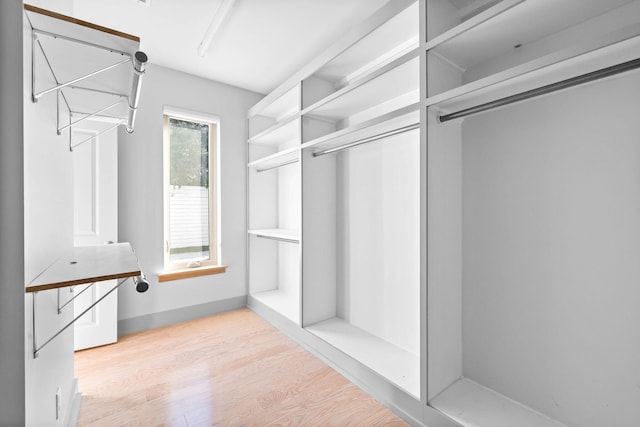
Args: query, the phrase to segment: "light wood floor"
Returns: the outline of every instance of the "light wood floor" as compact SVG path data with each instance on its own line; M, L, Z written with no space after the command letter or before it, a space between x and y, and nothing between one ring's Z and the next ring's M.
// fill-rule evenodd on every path
M206 318L125 336L116 344L78 352L75 358L76 374L83 397L79 425L132 426L269 426L407 426L404 421L249 310L243 309Z

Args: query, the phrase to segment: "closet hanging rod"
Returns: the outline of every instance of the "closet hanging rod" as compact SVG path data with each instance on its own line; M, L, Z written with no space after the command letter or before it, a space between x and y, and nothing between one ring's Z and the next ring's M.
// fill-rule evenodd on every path
M258 172L258 173L267 171L279 168L290 164L296 163L300 160L296 158L295 158L276 165L266 167L262 168L256 168L256 172Z
M313 155L315 157L333 153L367 143L376 141L387 137L406 132L416 129L420 127L420 123L414 123L409 125L408 125L388 131L372 136L363 138L341 146L332 148L317 152L314 152Z
M142 81L145 71L146 64L148 60L147 55L141 51L136 51L132 59L134 72L131 91L131 95L129 97L129 105L128 116L126 124L126 130L128 133L132 133L134 129L135 119L139 101Z
M285 242L290 243L299 243L299 239L287 238L278 236L274 236L261 234L256 234L256 237L273 240Z
M611 66L570 78L554 83L489 102L455 112L439 116L438 119L441 123L479 113L525 100L557 91L580 85L604 78L610 77L625 72L640 68L640 58Z

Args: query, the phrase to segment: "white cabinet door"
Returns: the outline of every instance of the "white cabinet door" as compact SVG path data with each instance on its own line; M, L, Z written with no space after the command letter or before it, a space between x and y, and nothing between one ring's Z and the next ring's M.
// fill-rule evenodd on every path
M104 123L83 122L82 128L73 130L73 141L80 141L95 135L92 140L75 148L73 152L74 176L74 246L89 246L106 244L117 241L117 131L113 130L101 135L96 136L99 130L105 127ZM74 326L75 350L83 349L117 342L117 289L77 321ZM83 292L88 285L76 286L72 293L78 296L74 302L74 311L76 317L114 286L116 281L112 280L98 283Z

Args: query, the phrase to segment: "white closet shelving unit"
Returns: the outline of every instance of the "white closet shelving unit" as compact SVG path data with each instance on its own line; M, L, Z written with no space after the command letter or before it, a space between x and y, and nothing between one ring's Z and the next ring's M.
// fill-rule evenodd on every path
M303 81L303 237L303 326L310 332L358 361L416 399L420 398L420 296L419 201L420 196L419 83L418 2L402 10L325 64Z
M421 0L426 20L426 36L420 45L427 65L426 86L422 103L428 148L428 180L427 403L464 426L499 426L626 425L639 414L626 396L640 397L629 378L640 373L633 365L584 367L578 359L602 360L606 351L587 350L589 342L605 341L640 355L638 342L624 332L624 325L611 320L594 327L587 307L598 306L602 297L590 284L605 270L611 291L622 302L639 294L620 284L634 275L624 276L625 263L612 268L607 262L610 253L593 243L615 223L605 213L594 214L588 204L605 194L598 186L588 187L599 160L584 154L599 144L601 127L609 125L608 150L621 150L617 144L628 144L633 125L624 120L616 121L615 108L598 98L576 106L580 91L606 92L597 85L616 85L616 79L639 79L640 33L640 2L625 0L514 0L463 2L452 0ZM583 231L595 238L588 243L560 230L589 222ZM624 189L625 182L613 172L602 175L601 184ZM601 126L588 118L595 107L600 112ZM633 191L614 202L634 203ZM562 199L556 196L570 182L573 187ZM622 220L616 227L635 226ZM573 138L584 138L579 146ZM636 147L627 154L635 157ZM602 368L608 375L595 373Z
M249 219L248 223L250 296L296 323L300 323L300 165L300 85L296 85L276 99L256 106L249 113L248 168Z
M415 401L420 401L420 164L419 6L417 1L403 0L389 3L249 111L249 241L250 307L259 302L303 327L305 332L361 364Z

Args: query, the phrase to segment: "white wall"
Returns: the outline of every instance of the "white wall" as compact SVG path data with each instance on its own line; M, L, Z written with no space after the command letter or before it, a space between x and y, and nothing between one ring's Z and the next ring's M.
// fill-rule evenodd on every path
M24 274L23 181L23 117L22 76L23 72L22 55L22 2L17 0L0 2L0 55L3 59L0 66L0 115L3 121L0 131L0 199L0 254L0 362L0 425L18 426L25 424L25 399L24 298Z
M119 136L119 240L132 242L142 269L152 282L148 293L138 294L131 286L123 286L119 294L119 319L127 319L246 295L245 264L246 260L245 181L246 111L262 97L247 91L150 64L145 75L134 134L128 134L121 129ZM164 105L220 116L221 214L221 241L222 263L229 266L226 273L158 284L156 275L163 270L163 166L162 115Z
M466 119L463 126L463 335L464 375L572 426L636 426L640 417L640 308L640 103L640 76L637 72Z
M23 91L24 113L24 273L26 284L30 281L73 246L73 162L68 147L68 132L56 136L56 98L54 93L43 96L37 104L31 103L31 31L26 19L24 24ZM24 297L26 322L24 339L26 374L26 424L37 426L61 426L67 414L73 394L74 375L73 368L73 330L69 329L44 348L37 359L33 359L32 304L33 293ZM73 311L69 309L57 315L57 291L38 292L36 318L37 338L40 345L72 319ZM56 421L55 396L58 386L62 392L62 414ZM46 74L38 74L39 90L47 86ZM38 69L44 73L46 65L40 64Z

